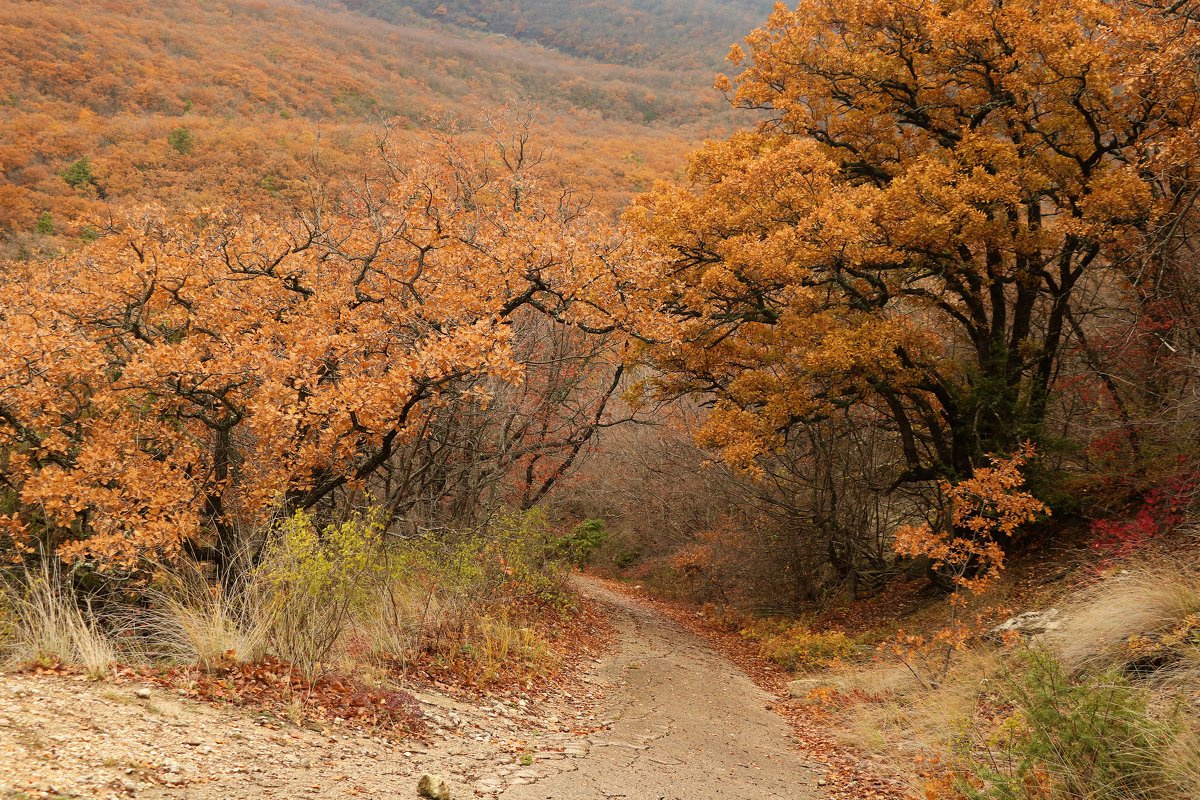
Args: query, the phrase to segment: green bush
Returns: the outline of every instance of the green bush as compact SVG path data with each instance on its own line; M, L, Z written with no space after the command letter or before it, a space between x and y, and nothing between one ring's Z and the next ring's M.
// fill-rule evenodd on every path
M54 234L54 222L53 217L49 211L43 211L38 217L35 226L35 231L40 235L47 236Z
M186 155L192 152L194 148L194 138L190 130L185 127L179 127L170 131L167 138L169 145L178 153L182 155Z
M754 620L738 632L744 637L758 642L761 656L786 669L793 671L812 671L826 667L836 660L849 658L855 654L854 643L841 631L812 632L804 625L781 619Z
M310 516L298 511L294 516L276 528L264 551L256 579L268 594L270 615L268 643L275 654L299 668L307 678L313 678L333 658L345 632L356 614L370 601L373 580L382 568L383 561L380 557L383 526L378 514L356 514L345 522L318 530Z
M70 187L75 188L95 183L95 177L91 170L90 162L87 156L83 156L61 173L62 178Z
M476 597L505 598L509 600L542 600L556 602L563 597L566 561L559 541L553 533L543 510L534 509L525 511L498 511L482 530L470 532L438 532L402 539L388 550L391 568L403 580L443 591L468 591Z
M1161 800L1188 796L1176 791L1169 776L1171 768L1162 759L1179 729L1173 723L1156 720L1148 713L1145 694L1115 673L1072 680L1055 658L1042 652L1029 652L1018 659L1018 668L1006 679L1002 697L1014 710L977 753L970 754L967 775L960 780L959 791L973 800Z
M503 511L494 515L487 529L481 550L484 571L492 590L514 599L558 603L565 599L566 564L545 512L539 508L525 511Z
M614 553L613 560L616 567L623 570L631 568L641 560L641 553L639 549L635 548L621 548Z
M582 565L588 562L595 553L608 539L605 521L601 519L586 519L577 525L571 533L559 540L559 546L568 561L577 565Z
M458 678L481 686L506 673L528 677L541 671L549 656L546 645L532 622L546 617L544 607L565 608L567 595L565 589L566 564L559 543L542 510L500 512L478 531L440 531L390 540L384 579L376 585L374 605L363 620L367 649L376 656L403 665L418 663L453 673Z

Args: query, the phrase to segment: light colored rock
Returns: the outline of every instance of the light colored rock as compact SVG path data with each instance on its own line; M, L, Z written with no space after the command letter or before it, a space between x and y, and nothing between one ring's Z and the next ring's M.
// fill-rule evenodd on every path
M454 796L450 784L443 778L426 773L419 780L417 790L420 796L429 800L453 800Z
M1010 618L989 631L991 637L998 640L1005 638L1008 634L1015 634L1027 638L1040 636L1058 629L1062 624L1060 611L1055 608L1050 608L1043 611L1028 611Z
M138 698L143 699L148 699L151 697L151 693L149 689L144 687L141 687L135 690L135 694Z

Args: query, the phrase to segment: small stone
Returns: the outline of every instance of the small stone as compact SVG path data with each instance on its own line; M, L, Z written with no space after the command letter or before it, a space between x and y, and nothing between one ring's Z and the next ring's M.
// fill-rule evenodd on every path
M144 687L140 687L135 690L135 695L140 699L148 699L151 697L151 693L149 689Z
M449 783L442 778L426 773L419 780L417 790L420 796L429 800L453 800L454 796Z
M1006 636L1015 635L1028 639L1054 632L1062 626L1061 614L1057 608L1050 608L1043 611L1028 611L1010 618L992 629L989 634L993 640L1003 640Z

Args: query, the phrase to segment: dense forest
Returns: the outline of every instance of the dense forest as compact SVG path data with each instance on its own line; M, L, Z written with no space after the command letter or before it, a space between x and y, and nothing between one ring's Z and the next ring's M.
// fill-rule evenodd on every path
M107 214L104 200L201 204L234 194L252 193L265 205L300 177L316 151L332 161L349 159L386 119L402 129L423 128L508 103L539 110L546 145L558 142L560 168L607 209L616 209L657 177L677 169L689 144L730 125L706 68L634 68L578 59L536 47L453 29L398 25L286 3L236 2L210 5L183 3L94 4L86 21L62 3L7 3L0 11L6 46L0 56L0 247L7 253L50 251L60 244L45 234L74 236ZM60 174L76 164L81 176L66 183Z
M577 3L561 3L545 0L520 3L488 2L484 0L453 0L449 2L400 2L396 0L347 0L336 5L389 21L410 22L419 19L508 36L599 62L637 65L653 64L670 69L718 68L733 41L765 17L773 4L760 0L666 2L662 0L638 0L622 3L605 0Z
M792 709L849 753L874 749L907 783L889 793L938 800L1184 800L1200 792L1200 580L1195 547L1200 289L1195 266L1200 176L1200 5L1152 0L800 0L799 5L652 0L621 3L229 0L126 2L0 4L0 554L0 653L19 669L59 669L98 678L130 671L211 699L249 681L248 702L285 703L297 719L323 714L409 736L421 727L405 687L526 687L569 665L585 609L570 574L602 575L679 604L709 633L750 643L755 661L794 675Z

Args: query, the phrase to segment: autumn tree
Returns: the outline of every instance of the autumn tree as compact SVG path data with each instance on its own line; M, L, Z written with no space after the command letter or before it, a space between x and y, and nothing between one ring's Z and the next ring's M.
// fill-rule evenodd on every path
M399 159L385 142L372 175L342 183L313 181L310 200L295 216L274 218L239 209L201 209L185 218L150 211L124 222L83 250L44 264L5 264L0 307L0 441L6 550L19 555L40 545L68 557L129 566L145 555L169 557L186 548L206 552L227 565L252 532L295 510L318 509L338 492L370 483L440 410L468 396L485 403L495 384L519 380L522 369L514 322L527 313L600 336L626 326L638 314L636 288L650 283L635 243L487 143L476 145L445 135L412 158Z
M794 11L782 5L729 56L741 74L717 80L736 104L764 118L755 129L706 146L691 158L688 186L660 186L632 213L669 263L668 304L687 327L686 344L659 351L665 391L709 395L715 405L702 437L735 463L749 466L795 437L805 426L849 408L895 435L906 465L895 483L969 477L986 454L1006 452L1041 433L1067 348L1081 323L1081 296L1103 290L1117 266L1144 247L1147 234L1169 214L1179 194L1154 167L1169 137L1187 124L1194 95L1185 65L1163 45L1195 35L1191 21L1178 9L1126 2L933 0L901 5L881 0L803 0Z

